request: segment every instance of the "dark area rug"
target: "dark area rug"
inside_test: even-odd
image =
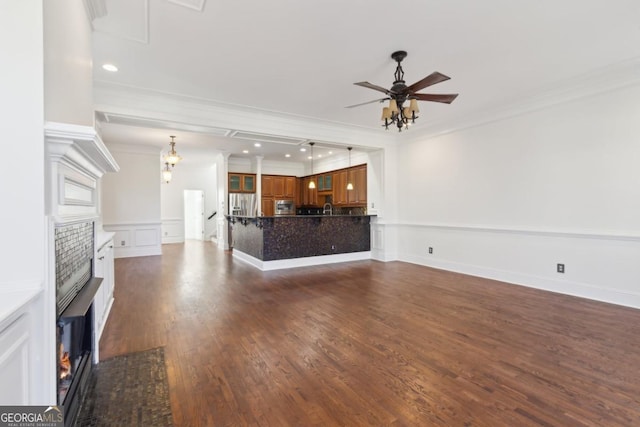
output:
[[[94,369],[86,397],[77,419],[76,427],[95,426],[173,426],[163,347],[149,350],[115,357],[100,362]]]

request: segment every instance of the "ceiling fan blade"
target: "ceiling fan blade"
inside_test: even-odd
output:
[[[348,106],[344,107],[346,108],[352,108],[368,104],[379,102],[383,102],[389,99],[391,99],[387,97],[379,99],[378,99],[362,103]]]
[[[436,102],[445,103],[449,104],[455,100],[458,94],[414,94],[409,97],[422,101],[429,101]]]
[[[386,94],[390,94],[389,90],[377,85],[375,85],[365,81],[366,82],[358,82],[353,84],[356,85],[376,90],[382,92]]]
[[[429,86],[445,81],[451,78],[438,72],[433,72],[433,73],[419,81],[407,87],[408,93],[414,93]]]

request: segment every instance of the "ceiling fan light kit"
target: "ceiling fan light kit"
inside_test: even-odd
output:
[[[383,107],[381,119],[384,121],[384,127],[388,130],[390,125],[395,125],[400,133],[403,129],[408,129],[409,124],[415,123],[419,113],[418,100],[445,103],[450,104],[459,94],[426,94],[416,93],[420,90],[430,86],[451,79],[448,77],[438,72],[434,72],[421,80],[409,86],[406,85],[404,79],[404,72],[401,65],[402,60],[407,56],[407,51],[396,51],[390,57],[398,63],[394,75],[395,80],[391,88],[387,89],[367,82],[360,82],[353,84],[386,93],[387,97],[346,107],[350,108],[376,102],[390,101],[387,107]],[[404,106],[406,101],[410,102],[408,106]]]

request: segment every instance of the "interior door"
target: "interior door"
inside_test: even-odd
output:
[[[201,190],[184,190],[184,215],[185,235],[185,239],[204,240],[204,192]]]

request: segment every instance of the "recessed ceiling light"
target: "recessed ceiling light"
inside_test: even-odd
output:
[[[244,154],[248,154],[249,152],[249,150],[246,150],[246,149],[242,151]]]
[[[308,156],[308,159],[311,160],[312,158],[312,156]]]
[[[304,148],[300,148],[301,153],[302,152],[306,152],[306,148],[302,147]]]
[[[285,154],[286,159],[287,158],[290,158],[292,156],[289,154]]]
[[[329,156],[330,155],[334,153],[331,151],[328,152]]]
[[[255,143],[254,146],[257,147],[261,147],[261,144],[259,143]]]
[[[107,71],[112,72],[117,72],[118,70],[117,66],[114,65],[109,63],[105,63],[107,64],[103,64],[102,68]]]
[[[318,158],[321,158],[323,156],[320,154],[319,153]]]

